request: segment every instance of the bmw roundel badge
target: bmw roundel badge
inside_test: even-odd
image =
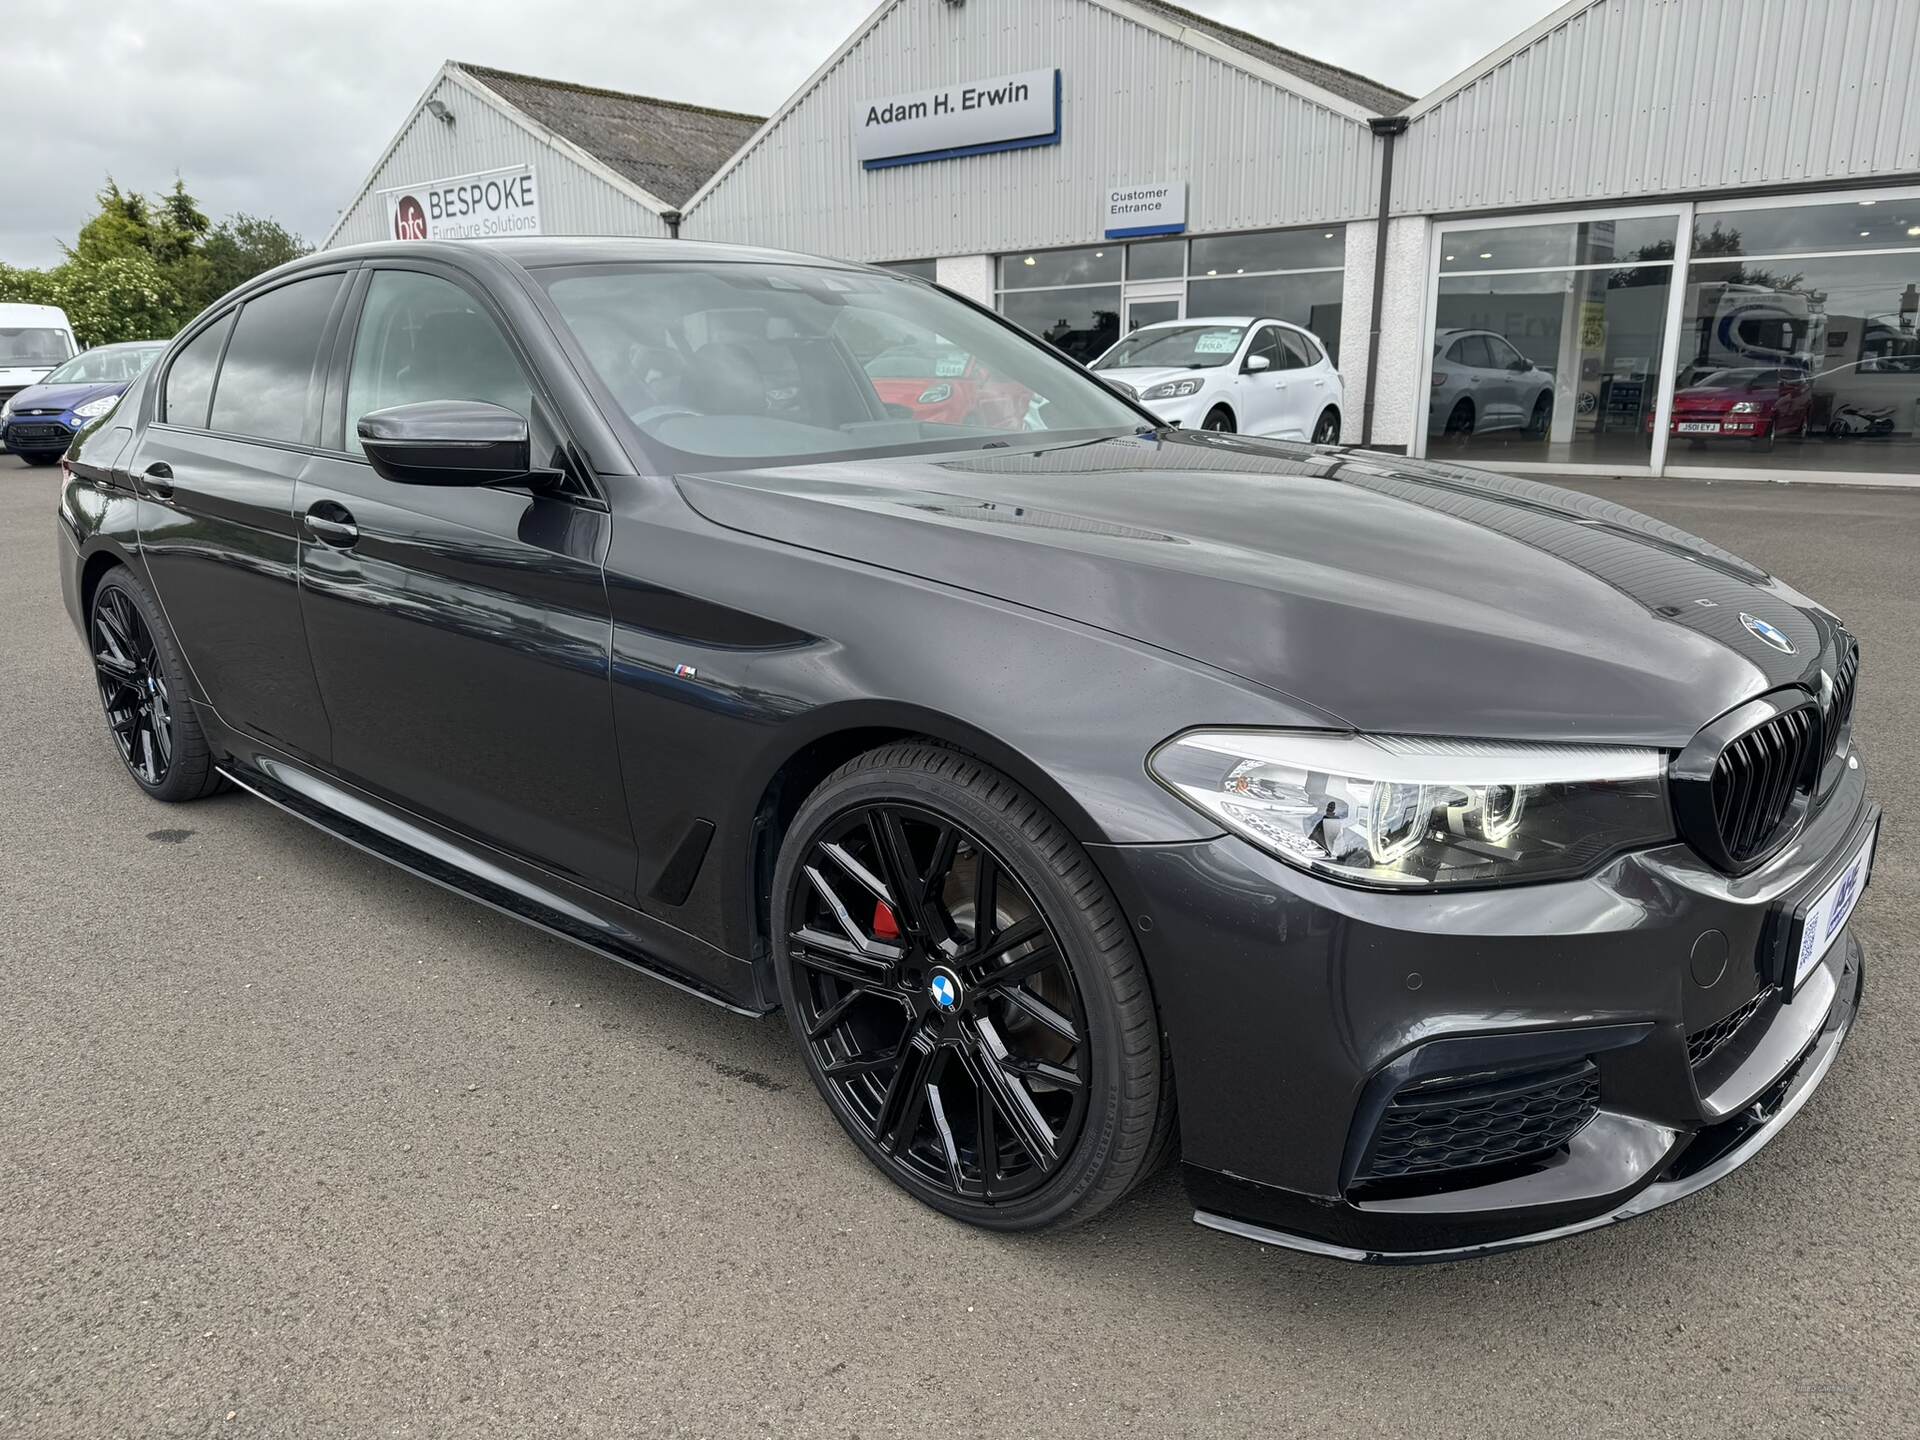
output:
[[[935,971],[929,983],[929,991],[936,1006],[943,1011],[950,1011],[957,1005],[959,997],[958,988],[952,976],[944,971]]]
[[[1794,647],[1783,632],[1777,627],[1746,612],[1741,612],[1739,618],[1746,629],[1764,643],[1781,652],[1790,655],[1794,653]]]

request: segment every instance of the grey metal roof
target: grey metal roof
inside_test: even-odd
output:
[[[765,121],[760,117],[537,77],[456,61],[457,67],[530,118],[587,151],[614,170],[672,206],[683,205]]]
[[[1339,66],[1332,65],[1161,0],[1130,0],[1138,8],[1202,32],[1217,41],[1382,115],[1395,114],[1416,98]]]

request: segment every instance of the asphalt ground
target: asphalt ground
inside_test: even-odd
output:
[[[1893,1436],[1920,1432],[1920,1158],[1915,1105],[1920,1009],[1920,771],[1920,492],[1644,481],[1594,486],[1773,568],[1850,619],[1864,643],[1861,742],[1890,822],[1857,925],[1870,956],[1864,1015],[1826,1084],[1772,1146],[1716,1188],[1630,1224],[1486,1261],[1413,1269],[1366,1269],[1270,1249],[1195,1227],[1173,1173],[1085,1229],[1017,1240],[972,1233],[918,1206],[865,1165],[815,1096],[782,1023],[743,1020],[396,872],[241,794],[171,809],[144,798],[120,769],[55,582],[54,474],[0,462],[0,1435],[1377,1436]]]

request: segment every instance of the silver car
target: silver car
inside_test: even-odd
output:
[[[1553,373],[1536,365],[1501,335],[1487,330],[1445,329],[1437,331],[1430,394],[1429,434],[1463,441],[1480,432],[1523,430],[1529,437],[1543,439],[1549,434],[1553,412]]]

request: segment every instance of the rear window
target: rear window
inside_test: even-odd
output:
[[[222,317],[206,328],[173,359],[166,373],[163,395],[164,417],[168,423],[195,428],[205,428],[217,361],[231,322],[231,315]]]
[[[209,429],[244,437],[295,443],[304,439],[306,415],[317,355],[326,322],[343,277],[335,273],[294,281],[247,302],[242,309],[218,377]]]

